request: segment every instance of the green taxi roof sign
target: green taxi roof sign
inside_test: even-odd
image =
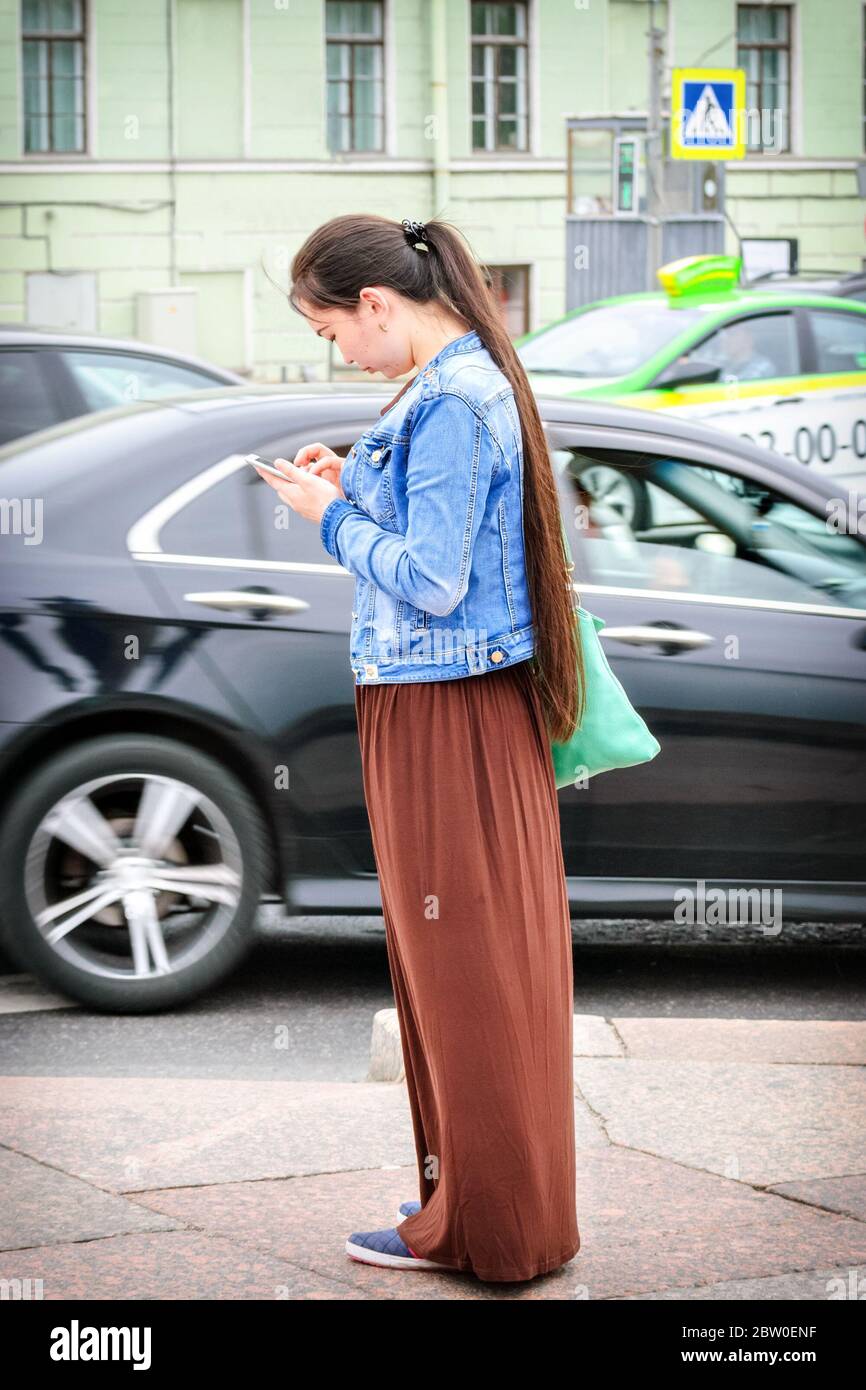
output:
[[[742,261],[740,255],[706,254],[684,257],[668,263],[657,270],[658,280],[672,302],[678,303],[730,291],[739,283]]]

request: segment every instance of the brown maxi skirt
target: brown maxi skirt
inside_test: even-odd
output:
[[[581,1248],[576,1216],[572,1038],[573,988],[570,921],[555,782],[540,694],[525,660],[499,670],[437,681],[354,686],[365,794],[382,897],[388,957],[399,1023],[419,1174],[421,1210],[396,1227],[401,1238],[417,1254],[487,1281],[524,1281],[567,1263]]]

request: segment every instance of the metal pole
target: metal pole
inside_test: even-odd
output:
[[[655,26],[655,0],[649,0],[650,22],[648,34],[648,123],[646,156],[647,178],[647,242],[646,287],[649,291],[656,287],[656,272],[661,263],[662,247],[662,131],[661,98],[664,32]]]

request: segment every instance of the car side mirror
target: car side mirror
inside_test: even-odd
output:
[[[657,388],[672,388],[680,385],[706,383],[717,381],[722,367],[696,358],[689,362],[677,361],[665,368],[653,384]]]

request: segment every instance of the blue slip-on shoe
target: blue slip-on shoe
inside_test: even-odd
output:
[[[384,1230],[364,1233],[358,1232],[352,1234],[346,1242],[346,1253],[356,1261],[372,1265],[424,1270],[435,1269],[454,1271],[451,1267],[414,1255],[398,1234],[394,1227]]]
[[[421,1210],[421,1205],[420,1201],[406,1201],[400,1207],[398,1213],[399,1223]]]

